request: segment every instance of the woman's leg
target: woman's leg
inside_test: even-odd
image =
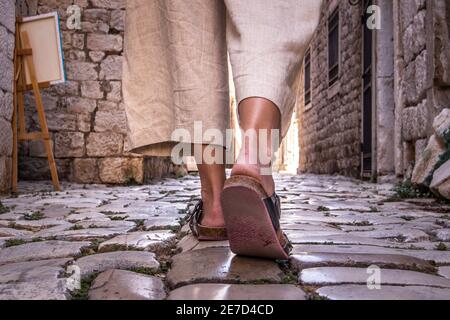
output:
[[[281,125],[281,117],[280,112],[277,106],[267,99],[257,97],[253,97],[243,100],[239,105],[239,114],[240,126],[243,132],[243,138],[241,150],[232,171],[232,175],[245,175],[253,177],[260,181],[267,194],[272,195],[275,191],[275,185],[272,177],[270,168],[271,164],[266,161],[272,158],[274,150],[272,150],[272,134],[276,129],[279,132]],[[245,135],[245,133],[252,129],[255,134]],[[267,134],[261,135],[259,130],[266,130]],[[260,150],[267,150],[266,154],[260,154]]]
[[[203,203],[203,208],[204,212],[203,219],[199,222],[206,227],[224,227],[225,225],[220,199],[220,195],[222,191],[226,177],[225,170],[225,165],[223,160],[221,164],[206,164],[203,156],[205,149],[207,146],[203,144],[202,151],[202,155],[196,155],[196,159],[197,163],[204,163],[197,165],[199,171],[201,183],[201,196]]]

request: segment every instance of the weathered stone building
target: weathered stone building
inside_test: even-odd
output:
[[[12,143],[12,132],[11,123],[13,111],[13,63],[15,32],[15,5],[14,0],[2,0],[0,3],[0,193],[7,191],[10,185],[11,165]]]
[[[169,158],[144,158],[136,154],[127,153],[127,125],[122,96],[122,65],[126,0],[63,0],[59,1],[49,0],[17,0],[17,15],[28,16],[55,11],[59,12],[67,80],[66,84],[58,85],[42,91],[48,124],[54,144],[54,152],[60,178],[82,183],[115,183],[142,182],[151,178],[163,176],[174,170]],[[44,145],[39,141],[19,143],[19,174],[21,179],[49,179],[49,172]],[[27,110],[26,119],[28,130],[38,129],[33,95],[29,95],[26,100]],[[81,24],[79,28],[70,28],[66,20],[76,12],[67,9],[74,4],[80,8]]]
[[[299,172],[336,173],[358,177],[362,176],[380,179],[407,178],[419,184],[431,185],[434,190],[443,190],[442,185],[450,185],[448,177],[450,96],[450,38],[450,0],[326,0],[322,9],[322,17],[304,64],[298,107],[288,136],[283,143],[278,162],[282,169],[293,169],[292,162],[299,162]],[[14,23],[15,10],[18,15],[27,16],[58,10],[61,20],[62,36],[68,82],[42,91],[60,178],[85,183],[97,182],[112,183],[141,182],[149,178],[166,174],[174,169],[167,158],[145,158],[126,152],[126,122],[121,93],[121,72],[124,35],[125,0],[5,0],[1,2],[0,23],[0,57],[1,61],[0,98],[0,191],[8,190],[10,175],[12,141],[11,136]],[[21,142],[19,151],[20,177],[27,179],[48,179],[49,173],[45,152],[40,142]],[[67,25],[68,7],[75,4],[81,9],[81,28],[70,30]],[[37,129],[33,98],[27,97],[27,126],[29,130]]]
[[[327,0],[322,9],[322,17],[304,64],[304,82],[300,92],[299,116],[300,122],[299,138],[301,147],[300,172],[337,173],[358,177],[363,176],[375,178],[388,177],[413,178],[413,182],[423,184],[438,167],[435,156],[434,165],[423,159],[431,152],[424,152],[427,143],[443,164],[446,147],[441,134],[436,134],[432,123],[438,115],[443,127],[449,127],[448,109],[450,105],[449,67],[450,43],[449,33],[450,15],[450,0],[374,0],[348,1]]]

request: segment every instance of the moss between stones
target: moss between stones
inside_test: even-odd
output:
[[[98,274],[99,273],[94,273],[87,277],[82,279],[81,282],[80,289],[75,291],[71,292],[72,298],[72,300],[88,300],[88,294],[93,282],[97,276]]]
[[[10,247],[17,246],[29,243],[40,242],[47,240],[49,239],[39,238],[32,238],[31,240],[17,239],[9,239],[5,241],[5,247]]]
[[[25,244],[28,242],[22,239],[7,239],[5,242],[4,246],[7,247],[11,247],[20,245]]]
[[[447,146],[447,150],[441,155],[440,156],[438,161],[431,172],[430,173],[425,180],[425,182],[424,182],[427,186],[431,185],[432,180],[435,172],[437,170],[445,163],[450,160],[450,147],[448,144]]]
[[[441,251],[447,251],[448,249],[448,248],[445,244],[441,242],[442,243],[437,244],[436,246],[436,250]]]
[[[393,189],[393,190],[396,194],[393,198],[392,200],[408,199],[419,198],[430,198],[433,196],[432,195],[428,188],[425,188],[414,185],[410,180],[406,180],[397,184]]]
[[[9,208],[4,206],[0,200],[0,214],[3,214],[9,212],[10,210]]]
[[[35,211],[35,212],[25,214],[24,217],[25,220],[29,221],[40,220],[44,218],[44,214],[43,213],[39,211]]]

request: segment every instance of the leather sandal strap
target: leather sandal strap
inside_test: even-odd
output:
[[[189,226],[194,236],[197,237],[199,236],[199,232],[198,228],[199,222],[201,219],[203,215],[203,202],[204,201],[200,200],[199,201],[196,205],[191,213],[188,218]]]
[[[275,193],[270,197],[263,200],[268,211],[273,225],[278,237],[278,239],[284,251],[288,254],[291,252],[293,246],[286,234],[282,232],[280,223],[281,215],[281,202],[279,196]]]
[[[210,227],[206,227],[201,225],[200,221],[202,220],[204,212],[203,209],[203,202],[201,199],[196,205],[191,213],[188,218],[189,226],[191,230],[193,235],[198,239],[221,240],[226,240],[227,236],[226,227],[216,227],[218,228]]]

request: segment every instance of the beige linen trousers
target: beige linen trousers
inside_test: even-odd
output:
[[[287,133],[295,103],[300,70],[303,58],[319,19],[321,0],[127,0],[123,77],[123,92],[129,130],[129,151],[150,155],[169,155],[172,146],[180,141],[172,138],[172,132],[177,129],[186,129],[190,134],[192,140],[183,142],[206,144],[212,143],[202,136],[194,136],[194,123],[200,121],[203,130],[216,129],[224,134],[230,123],[230,107],[228,57],[231,64],[237,104],[248,97],[263,97],[276,104],[282,115],[282,137]]]

